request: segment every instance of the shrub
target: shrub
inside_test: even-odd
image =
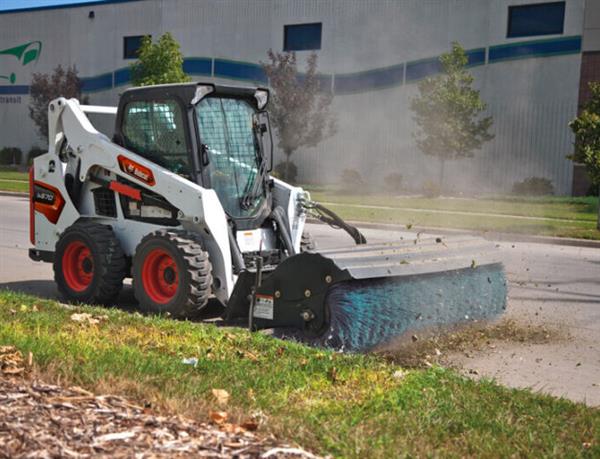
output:
[[[364,190],[364,183],[362,177],[359,172],[355,169],[344,169],[340,176],[340,187],[342,191],[347,192],[359,192]]]
[[[13,147],[5,147],[0,150],[0,164],[4,165],[21,164],[22,152],[19,148]]]
[[[598,197],[600,189],[599,186],[592,184],[591,183],[587,189],[585,196],[591,196]]]
[[[551,180],[546,178],[538,177],[529,177],[521,182],[515,182],[512,189],[513,193],[523,195],[539,196],[546,195],[554,195],[554,189]]]
[[[402,190],[403,180],[403,176],[399,173],[392,173],[384,176],[384,187],[386,191],[393,192],[398,192]]]
[[[29,116],[33,121],[41,137],[47,141],[48,137],[48,106],[50,101],[58,97],[72,98],[76,98],[85,104],[88,98],[81,98],[82,82],[78,76],[78,71],[75,66],[64,68],[59,64],[51,74],[37,73],[33,73],[30,88]]]
[[[298,171],[297,167],[293,161],[290,161],[289,166],[289,177],[286,177],[286,163],[282,162],[276,165],[271,173],[272,176],[290,183],[296,183],[296,179],[297,177]]]
[[[34,158],[46,153],[48,152],[46,150],[36,146],[34,146],[29,150],[27,158],[27,164],[32,166]]]

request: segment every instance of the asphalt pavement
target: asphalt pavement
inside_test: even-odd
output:
[[[456,355],[452,357],[469,374],[493,377],[503,384],[515,387],[527,387],[600,407],[600,249],[596,248],[506,241],[497,241],[498,250],[505,265],[509,282],[509,299],[507,316],[523,323],[555,327],[571,336],[569,340],[539,345],[520,343],[503,343],[494,349]],[[0,288],[8,288],[50,298],[58,298],[51,265],[32,261],[28,258],[29,238],[27,198],[15,196],[0,196]],[[316,240],[319,248],[352,246],[352,240],[342,232],[323,225],[312,224],[307,227]],[[376,229],[364,229],[369,243],[392,242],[403,239],[414,240],[417,236],[416,232]],[[122,299],[124,303],[132,303],[131,288],[125,288]]]

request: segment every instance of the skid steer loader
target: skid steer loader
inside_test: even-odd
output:
[[[143,312],[167,313],[176,318],[192,317],[205,307],[210,297],[221,303],[225,320],[247,320],[252,330],[273,328],[319,345],[352,350],[367,350],[415,328],[429,327],[494,316],[505,308],[506,290],[503,268],[486,242],[464,236],[440,243],[430,239],[369,247],[359,230],[341,220],[336,214],[310,200],[309,193],[268,175],[272,165],[273,143],[266,106],[270,95],[267,89],[190,83],[127,89],[121,96],[117,107],[84,106],[75,99],[56,98],[49,105],[49,152],[36,158],[30,171],[30,258],[52,263],[59,292],[70,301],[112,305],[120,292],[125,277],[131,277],[135,296]],[[347,231],[357,244],[355,249],[315,251],[313,242],[303,228],[308,215]],[[116,115],[115,134],[111,139],[95,129],[85,113]]]

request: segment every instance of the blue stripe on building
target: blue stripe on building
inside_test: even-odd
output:
[[[10,85],[3,86],[5,85],[1,86],[0,87],[0,95],[28,95],[29,93],[29,86],[27,85]]]
[[[212,70],[212,58],[185,58],[183,65],[183,69],[186,74],[195,75],[200,75],[211,76]]]
[[[264,83],[267,83],[267,78],[261,67],[257,64],[233,61],[221,59],[214,59],[214,76],[216,77]]]
[[[85,92],[91,92],[105,90],[113,88],[113,74],[112,72],[93,77],[82,78],[82,90]]]
[[[331,91],[333,75],[323,74],[317,74],[316,79],[319,85],[319,90],[326,92],[330,92]],[[305,73],[298,73],[297,80],[302,84],[305,78]]]
[[[414,82],[439,73],[443,70],[440,61],[440,56],[430,58],[406,63],[406,83]],[[467,66],[472,67],[485,64],[485,48],[480,48],[476,49],[465,51],[468,61]]]
[[[406,66],[406,82],[412,82],[417,81],[432,75],[439,73],[442,69],[441,64],[438,57],[431,58],[410,62],[408,62]]]
[[[129,68],[121,68],[123,69],[116,70],[114,73],[114,87],[123,85],[128,84],[131,82],[131,72]]]
[[[358,92],[371,89],[378,89],[403,84],[404,72],[404,63],[398,65],[361,72],[345,74],[335,74],[335,92],[339,94],[344,94]]]
[[[316,78],[319,82],[319,89],[322,91],[331,91],[332,85],[333,75],[322,74],[318,74]]]
[[[484,65],[485,63],[486,48],[480,48],[466,51],[467,56],[468,60],[467,66],[472,67],[480,65]]]
[[[556,39],[540,40],[493,46],[489,48],[489,63],[510,60],[537,57],[546,57],[556,55],[578,53],[581,51],[581,36],[575,36]]]
[[[441,68],[438,56],[429,58],[361,72],[331,75],[323,74],[318,75],[323,90],[330,88],[334,79],[335,93],[341,95],[373,90],[415,82],[440,72]],[[581,36],[575,36],[515,43],[493,46],[489,47],[488,64],[507,60],[537,57],[546,57],[565,54],[577,54],[581,52]],[[262,84],[268,83],[265,73],[258,64],[220,59],[214,60],[214,77],[239,80]],[[131,83],[131,70],[126,67],[112,72],[93,77],[82,78],[84,92],[89,92],[106,90]],[[197,58],[186,58],[183,65],[184,71],[190,75],[211,76],[213,68],[212,58],[199,57]],[[466,51],[469,67],[485,64],[486,48],[480,48]],[[0,85],[0,94],[26,95],[29,91],[28,85]]]

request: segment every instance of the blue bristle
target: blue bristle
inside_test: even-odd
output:
[[[311,344],[347,351],[365,351],[411,331],[455,324],[469,321],[490,319],[500,315],[506,307],[507,286],[502,266],[497,264],[420,276],[410,276],[346,281],[334,285],[328,292],[326,302],[330,312],[330,329],[317,340],[311,340]]]

